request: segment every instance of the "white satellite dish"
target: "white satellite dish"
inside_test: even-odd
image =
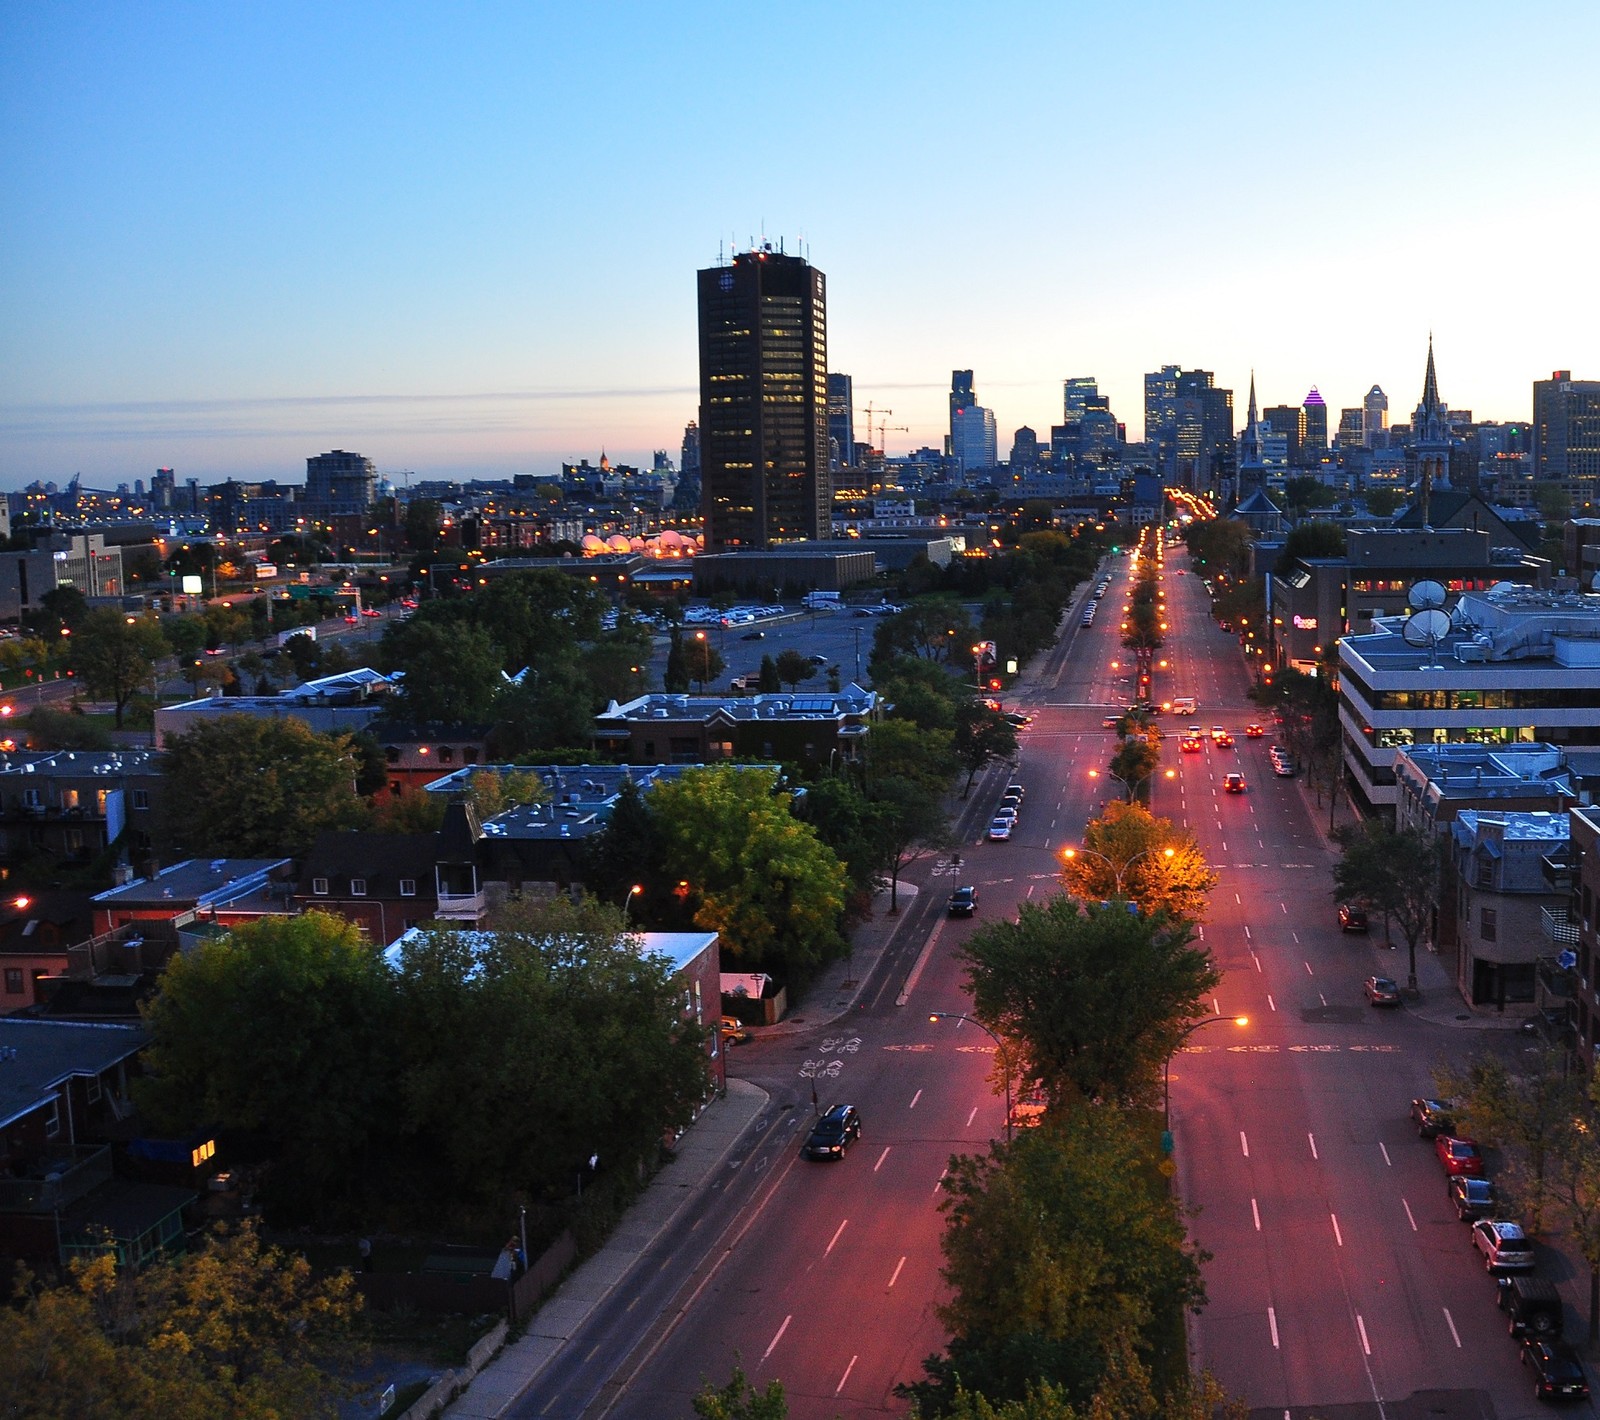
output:
[[[1591,579],[1590,586],[1592,591],[1600,592],[1600,571],[1597,571]]]
[[[1444,607],[1446,600],[1446,589],[1440,582],[1425,579],[1417,582],[1410,589],[1408,595],[1410,605],[1420,611],[1423,610]]]
[[[1451,630],[1451,616],[1435,606],[1418,611],[1408,618],[1402,629],[1402,637],[1408,644],[1419,648],[1426,647],[1429,653],[1430,661],[1419,668],[1425,670],[1436,670],[1444,668],[1437,664],[1436,652],[1438,644]]]

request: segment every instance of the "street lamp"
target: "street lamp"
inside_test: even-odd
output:
[[[1068,846],[1062,850],[1062,858],[1070,862],[1082,853],[1097,858],[1108,866],[1114,874],[1117,897],[1124,898],[1124,876],[1136,861],[1159,851],[1165,860],[1170,860],[1176,855],[1173,847],[1151,847],[1134,854],[1119,866],[1116,861],[1104,854],[1088,848],[1076,848]]]
[[[972,1024],[989,1035],[996,1045],[1003,1076],[1005,1105],[1006,1137],[1008,1144],[1012,1141],[1012,1112],[1010,1074],[1003,1041],[994,1031],[973,1017],[959,1013],[936,1011],[929,1014],[930,1023],[936,1023],[941,1019],[951,1019]]]
[[[1187,1038],[1199,1030],[1211,1025],[1229,1023],[1242,1027],[1249,1025],[1248,1016],[1241,1015],[1236,1017],[1208,1016],[1192,1023],[1183,1030],[1168,1052],[1163,1064],[1163,1124],[1164,1136],[1170,1136],[1170,1063],[1172,1056]]]
[[[633,884],[625,895],[623,906],[624,929],[626,931],[632,899],[644,891],[642,884]]]

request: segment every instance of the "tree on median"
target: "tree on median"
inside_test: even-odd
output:
[[[1137,904],[1143,912],[1164,911],[1175,918],[1197,922],[1205,919],[1207,899],[1217,880],[1192,833],[1153,815],[1139,803],[1112,801],[1103,813],[1085,827],[1082,849],[1064,850],[1063,885],[1071,895],[1086,901],[1123,900]]]

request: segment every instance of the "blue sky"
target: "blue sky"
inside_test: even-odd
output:
[[[1532,381],[1559,367],[1600,379],[1600,303],[1595,266],[1598,7],[1591,4],[1368,3],[850,4],[92,4],[0,6],[0,489],[81,473],[97,487],[175,467],[181,477],[302,477],[306,455],[341,446],[426,478],[538,471],[584,455],[636,461],[677,444],[696,403],[694,271],[752,235],[805,243],[829,279],[830,365],[853,374],[858,404],[891,408],[890,453],[943,437],[949,370],[970,367],[1002,433],[1059,420],[1061,378],[1093,373],[1137,438],[1143,372],[1168,362],[1213,369],[1242,404],[1252,366],[1263,403],[1296,402],[1318,384],[1334,417],[1379,382],[1402,419],[1419,397],[1430,329],[1445,401],[1486,418],[1526,419]]]

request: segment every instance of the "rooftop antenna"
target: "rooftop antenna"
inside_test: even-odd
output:
[[[1438,661],[1437,650],[1439,644],[1451,629],[1451,616],[1443,609],[1446,598],[1446,591],[1442,584],[1431,580],[1421,580],[1413,585],[1408,594],[1409,603],[1417,609],[1407,620],[1402,630],[1403,639],[1411,646],[1427,648],[1429,660],[1418,668],[1425,671],[1445,669]]]

